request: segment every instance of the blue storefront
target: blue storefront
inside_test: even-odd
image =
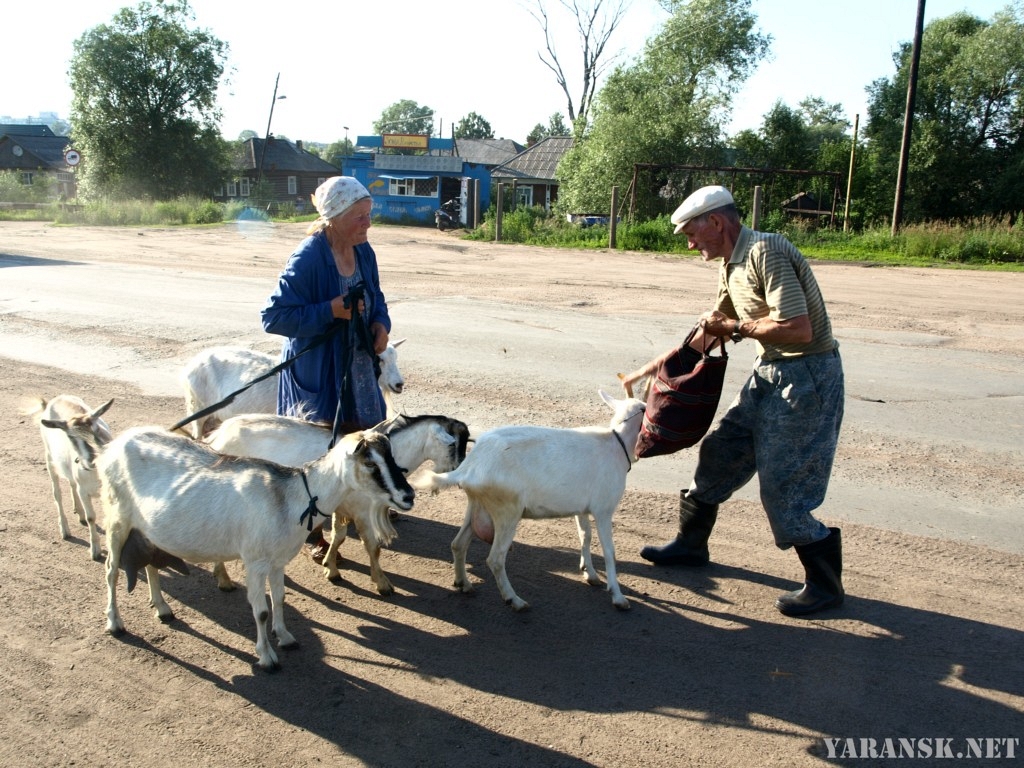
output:
[[[490,169],[484,165],[467,162],[453,155],[454,142],[450,139],[428,139],[427,154],[387,154],[376,150],[384,147],[384,136],[359,136],[356,145],[363,150],[341,160],[342,173],[358,179],[371,193],[373,201],[373,216],[389,222],[404,224],[434,224],[434,212],[447,200],[456,199],[460,201],[464,224],[473,221],[473,196],[477,197],[481,216],[489,205],[490,185]]]

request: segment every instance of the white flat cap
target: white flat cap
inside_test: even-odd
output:
[[[734,200],[729,190],[722,186],[715,185],[700,188],[687,197],[671,216],[671,222],[676,225],[673,234],[679,234],[685,225],[691,220],[701,215],[729,205],[734,205]]]

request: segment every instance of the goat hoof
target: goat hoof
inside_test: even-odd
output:
[[[298,641],[293,639],[289,642],[279,642],[278,646],[281,650],[290,651],[296,650],[300,647]]]
[[[393,586],[390,584],[380,586],[382,585],[377,585],[377,590],[380,595],[385,597],[393,595],[395,591]]]
[[[161,614],[157,612],[156,617],[160,622],[164,624],[168,624],[174,621],[176,617],[173,613]]]
[[[631,605],[625,598],[621,602],[617,601],[613,602],[615,608],[621,611],[627,611],[631,609]]]
[[[126,634],[126,630],[124,626],[119,626],[109,627],[108,625],[107,632],[113,637],[121,637]]]
[[[233,583],[229,583],[225,584],[218,584],[218,589],[223,592],[232,592],[236,590],[236,585]]]
[[[280,671],[281,667],[280,663],[275,660],[265,664],[262,662],[257,662],[256,667],[261,670],[267,673],[272,674]]]
[[[516,598],[507,600],[506,603],[510,605],[517,612],[521,612],[528,611],[530,607],[529,603],[520,599]]]

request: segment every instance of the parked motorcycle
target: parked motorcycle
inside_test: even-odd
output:
[[[438,229],[441,231],[458,228],[462,226],[460,218],[461,212],[461,207],[460,202],[456,199],[452,199],[443,203],[440,208],[435,210],[435,221]]]

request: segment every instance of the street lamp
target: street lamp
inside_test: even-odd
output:
[[[270,130],[274,107],[277,100],[288,98],[284,95],[278,96],[277,93],[280,74],[278,72],[275,82],[274,92],[270,109],[264,143],[261,152],[260,160],[258,165],[256,185],[259,185],[261,181],[266,151],[270,136]]]
[[[345,142],[346,152],[350,151],[348,147],[348,135],[349,127],[347,126],[343,126],[343,127],[345,131]]]

